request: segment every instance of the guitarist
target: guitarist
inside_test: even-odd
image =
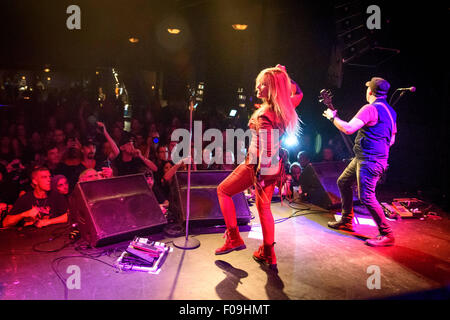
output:
[[[337,116],[337,111],[329,108],[323,112],[323,116],[330,120],[341,132],[350,135],[357,131],[354,148],[355,156],[338,179],[337,183],[340,191],[342,204],[342,219],[337,222],[329,222],[328,227],[336,229],[354,231],[352,226],[353,214],[353,199],[351,186],[356,182],[358,187],[358,197],[367,208],[377,224],[380,234],[377,238],[366,240],[366,245],[379,247],[384,246],[392,246],[395,242],[392,230],[376,197],[375,190],[377,182],[387,167],[390,146],[395,142],[396,126],[396,112],[390,107],[386,101],[387,94],[390,87],[388,81],[378,77],[374,77],[367,83],[366,98],[367,102],[349,122],[344,121]]]

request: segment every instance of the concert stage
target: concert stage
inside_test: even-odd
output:
[[[214,255],[214,250],[223,244],[223,229],[209,230],[192,229],[191,233],[201,242],[200,248],[192,250],[182,250],[172,246],[171,239],[161,234],[153,234],[151,238],[168,244],[174,248],[168,255],[158,275],[134,271],[119,271],[111,266],[130,241],[88,250],[81,250],[82,239],[58,252],[49,253],[35,252],[33,246],[40,251],[56,249],[69,240],[67,233],[63,235],[61,226],[52,226],[44,229],[4,230],[0,232],[1,257],[0,264],[0,299],[5,300],[15,299],[20,300],[48,299],[53,300],[98,300],[102,299],[141,300],[295,300],[422,298],[449,299],[448,286],[450,282],[450,224],[447,214],[441,213],[442,219],[406,219],[391,222],[396,236],[395,247],[373,248],[364,244],[364,236],[374,236],[378,233],[369,216],[357,213],[356,235],[329,229],[326,222],[334,217],[334,213],[306,203],[290,205],[304,210],[296,211],[285,201],[283,206],[279,203],[272,203],[272,209],[276,222],[276,246],[279,274],[274,275],[252,259],[252,253],[260,244],[261,235],[255,205],[250,206],[255,218],[251,220],[250,228],[240,227],[248,249],[219,256]],[[70,277],[73,271],[67,272],[69,266],[78,266],[80,271],[80,288],[65,289],[62,279]],[[376,267],[381,272],[378,284],[373,277]],[[35,246],[51,237],[55,240]]]

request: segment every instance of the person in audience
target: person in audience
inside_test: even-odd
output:
[[[322,162],[327,162],[334,161],[334,153],[332,149],[333,148],[328,147],[324,147],[322,151]]]
[[[143,155],[147,158],[148,158],[146,155],[147,149],[148,151],[146,139],[144,137],[141,133],[138,133],[135,137],[135,148],[140,150]]]
[[[54,131],[57,127],[57,120],[55,116],[52,115],[48,117],[47,126],[47,132],[48,132],[50,137],[52,137],[54,133]]]
[[[170,186],[173,180],[173,177],[177,171],[181,169],[183,166],[188,164],[189,158],[185,158],[178,162],[177,164],[173,165],[170,161],[166,160],[161,166],[155,175],[155,180],[158,187],[168,200],[170,197]]]
[[[80,174],[79,178],[79,182],[83,182],[97,180],[101,178],[101,177],[97,171],[94,169],[90,168],[85,170]]]
[[[142,126],[139,120],[135,118],[134,117],[131,121],[130,127],[131,129],[130,133],[135,137],[142,134]]]
[[[21,160],[16,158],[9,163],[6,167],[9,187],[10,192],[15,195],[15,199],[23,193],[32,189],[29,186],[30,181],[29,176],[29,172],[27,166],[24,165]]]
[[[47,147],[46,155],[46,158],[44,164],[50,171],[52,175],[59,174],[57,173],[62,172],[63,168],[62,170],[63,165],[61,161],[61,155],[56,145],[54,144],[53,144]]]
[[[65,154],[65,152],[67,148],[66,142],[66,138],[65,134],[63,130],[58,128],[54,130],[53,135],[53,141],[56,146],[57,147],[59,152],[61,155]]]
[[[156,161],[157,157],[157,150],[159,147],[161,142],[159,133],[156,131],[150,131],[148,134],[146,146],[147,147],[145,153],[146,158],[153,160],[151,161]],[[170,157],[170,153],[169,156],[167,157]]]
[[[83,157],[81,162],[85,169],[92,168],[98,171],[102,171],[104,167],[110,167],[110,162],[112,161],[119,155],[120,151],[114,141],[108,133],[105,126],[102,122],[97,122],[97,126],[101,129],[103,135],[111,148],[110,152],[103,161],[98,161],[96,158],[96,145],[93,139],[89,138],[83,139],[82,152]]]
[[[51,190],[54,191],[55,191],[62,195],[67,196],[69,195],[69,185],[67,179],[62,175],[55,175],[57,176],[53,176],[51,182]]]
[[[282,162],[284,166],[285,172],[288,173],[291,165],[289,159],[289,152],[288,150],[284,148],[280,148],[279,153],[280,158],[282,159]]]
[[[157,150],[155,163],[158,168],[167,161],[169,160],[169,150],[167,145],[162,144],[158,146],[156,150],[156,152]]]
[[[97,146],[95,144],[94,140],[90,138],[84,138],[81,144],[81,152],[82,156],[81,163],[83,165],[84,169],[90,169],[101,170],[101,168],[103,164],[98,162],[95,158],[97,150]]]
[[[134,144],[134,137],[128,133],[123,135],[120,144],[120,152],[119,156],[115,159],[114,163],[117,170],[117,176],[141,173],[147,169],[154,171],[158,170],[157,166],[150,160],[144,157],[139,149],[135,149]]]
[[[29,143],[26,130],[25,125],[19,123],[16,127],[16,134],[14,138],[12,139],[11,143],[13,148],[13,152],[15,157],[20,159],[25,163],[29,163],[32,159],[32,155],[29,148]]]
[[[81,162],[82,158],[81,145],[77,137],[68,137],[67,142],[67,149],[62,162],[61,169],[56,172],[57,174],[61,174],[65,176],[69,183],[69,190],[70,194],[74,188],[80,174],[85,168]]]
[[[56,192],[51,192],[51,174],[47,167],[36,167],[32,169],[31,178],[33,190],[19,197],[11,209],[3,220],[3,226],[7,228],[18,226],[24,226],[33,225],[39,228],[54,224],[65,223],[68,221],[68,205],[65,197]]]
[[[172,161],[172,152],[178,143],[177,141],[170,141],[169,145],[168,146],[169,151],[168,156],[168,160],[171,161]]]
[[[69,120],[70,121],[66,121],[64,125],[64,133],[66,137],[75,137],[79,138],[80,137],[80,133],[77,130],[73,122]]]
[[[293,162],[290,167],[289,172],[292,178],[292,186],[299,186],[300,184],[300,177],[302,172],[301,165],[297,162]]]
[[[309,154],[305,151],[300,151],[297,156],[298,163],[300,164],[302,170],[311,162]]]
[[[31,136],[30,143],[30,151],[32,154],[33,155],[32,158],[35,159],[37,154],[43,155],[44,153],[44,149],[40,133],[38,131],[34,131]]]
[[[162,212],[168,220],[169,223],[172,223],[176,221],[174,214],[172,214],[169,210],[169,200],[165,192],[161,189],[159,184],[155,183],[154,179],[153,172],[149,170],[145,174],[146,179],[149,186],[152,190],[158,202]]]
[[[112,130],[112,135],[111,135],[113,139],[116,144],[119,144],[122,138],[123,132],[124,134],[123,128],[122,128],[119,126],[115,125]]]

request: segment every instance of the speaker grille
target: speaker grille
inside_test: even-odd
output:
[[[191,172],[190,212],[189,221],[210,223],[224,224],[223,215],[220,208],[217,193],[217,186],[233,171],[225,170],[219,170],[215,171],[211,170],[201,170]],[[186,221],[187,209],[186,211],[187,187],[187,171],[180,171],[175,175],[176,179],[174,194],[174,208],[181,217]],[[251,213],[245,195],[241,192],[232,197],[235,206],[238,223],[243,224],[248,223],[251,218]]]
[[[158,203],[151,189],[149,188],[143,175],[131,175],[107,179],[78,183],[70,201],[71,220],[79,223],[81,233],[91,245],[95,246],[125,239],[130,238],[142,231],[149,231],[152,227],[160,226],[168,222],[162,213]]]

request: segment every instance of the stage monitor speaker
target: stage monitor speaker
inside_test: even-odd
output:
[[[306,195],[306,200],[313,204],[326,209],[336,208],[341,205],[340,193],[337,184],[338,179],[348,164],[348,162],[340,161],[334,161],[330,162],[311,163],[304,168],[300,177],[300,183],[302,190]],[[355,186],[353,189],[353,201],[359,202]]]
[[[143,174],[137,174],[77,183],[69,201],[70,211],[70,222],[78,225],[82,238],[94,247],[130,239],[137,235],[143,235],[157,230],[168,222],[163,214],[153,192],[149,187]]]
[[[218,185],[233,171],[227,170],[200,170],[196,171],[191,171],[190,214],[188,223],[199,226],[225,224],[218,200],[217,191]],[[173,198],[171,204],[172,210],[182,219],[186,222],[187,188],[188,171],[178,171],[174,177],[175,179],[171,194]],[[251,212],[249,208],[247,200],[243,192],[241,192],[232,197],[236,210],[237,221],[239,225],[248,224],[251,219]]]

